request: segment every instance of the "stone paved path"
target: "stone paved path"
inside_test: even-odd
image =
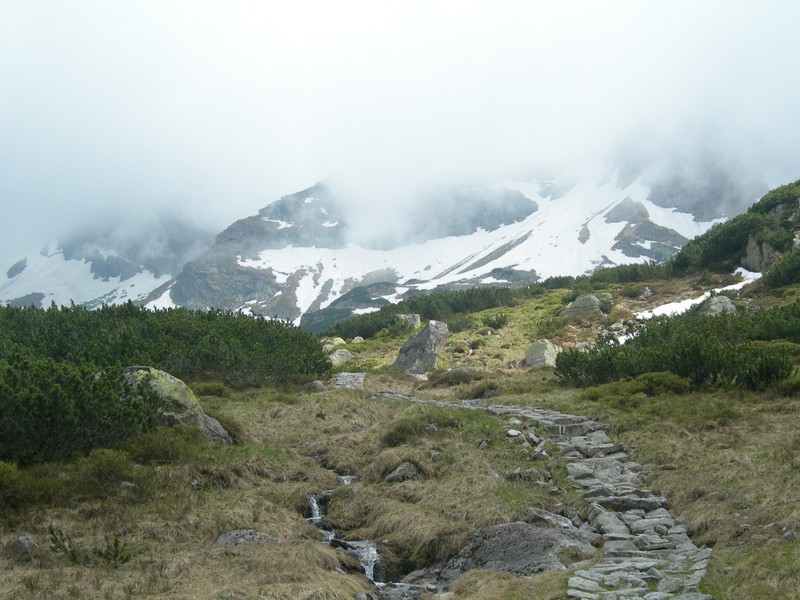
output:
[[[712,597],[699,593],[699,585],[706,572],[711,550],[698,548],[687,535],[685,522],[670,515],[667,499],[646,489],[647,472],[628,455],[621,444],[615,443],[607,436],[608,426],[584,417],[548,410],[498,405],[484,406],[424,400],[394,391],[385,391],[380,396],[392,399],[455,408],[482,409],[500,417],[532,421],[548,430],[553,441],[566,461],[570,479],[589,505],[588,519],[584,523],[576,519],[563,525],[591,531],[602,537],[602,557],[577,569],[569,580],[568,598],[591,600],[643,599],[648,600],[707,600]]]

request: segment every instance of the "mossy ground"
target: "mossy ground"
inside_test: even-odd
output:
[[[603,420],[651,474],[650,486],[669,498],[674,514],[686,513],[694,541],[714,547],[704,590],[718,598],[792,598],[800,587],[800,544],[788,532],[800,533],[800,406],[797,380],[763,393],[680,390],[624,383],[581,391],[560,385],[550,370],[531,371],[520,366],[528,343],[543,336],[565,345],[590,338],[607,323],[602,319],[567,324],[557,317],[563,292],[553,292],[527,303],[471,316],[475,326],[452,335],[443,360],[450,367],[483,362],[484,374],[459,380],[433,377],[426,383],[388,369],[405,337],[388,337],[347,346],[356,359],[346,370],[369,369],[366,392],[339,390],[313,394],[291,387],[234,391],[215,381],[192,383],[204,408],[235,435],[237,446],[218,447],[184,430],[162,430],[70,464],[44,465],[17,472],[15,499],[6,488],[0,541],[4,544],[25,533],[40,544],[32,562],[18,562],[6,552],[0,554],[0,598],[349,598],[370,588],[351,558],[320,543],[318,531],[306,521],[310,495],[333,488],[327,520],[351,538],[378,540],[398,572],[433,563],[457,553],[477,527],[524,518],[528,507],[536,506],[557,512],[584,508],[556,458],[532,461],[528,450],[506,437],[507,424],[480,411],[436,408],[378,397],[377,391],[393,389],[437,399],[480,399],[489,390],[498,395],[485,402],[554,408]],[[478,570],[463,577],[452,589],[454,598],[564,598],[569,571],[528,579]],[[133,556],[121,565],[94,557],[91,564],[75,564],[49,548],[49,524],[70,535],[74,545],[88,554],[117,538]],[[648,302],[627,298],[613,285],[619,316],[671,300],[696,295],[707,282],[674,280],[649,284],[655,295]],[[278,541],[234,549],[213,545],[218,534],[235,529],[253,529]],[[401,461],[415,461],[428,479],[387,485],[382,478]],[[509,317],[503,326],[488,333],[482,318],[502,313]],[[339,488],[335,472],[359,476],[357,483]],[[558,494],[538,482],[537,473],[556,483]],[[121,480],[135,485],[121,489]]]

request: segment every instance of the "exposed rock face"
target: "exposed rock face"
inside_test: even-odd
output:
[[[711,316],[726,313],[735,313],[737,309],[731,300],[726,296],[714,296],[703,302],[698,311],[698,314],[702,315]]]
[[[214,441],[226,444],[233,444],[230,434],[220,424],[217,420],[205,414],[191,389],[181,380],[163,371],[147,366],[131,366],[124,369],[126,379],[134,385],[146,381],[165,401],[165,406],[160,416],[162,424],[168,426],[182,425],[196,429],[206,437]]]
[[[453,566],[457,565],[463,571],[474,569],[487,569],[525,576],[553,570],[561,570],[565,568],[558,557],[558,553],[570,547],[587,558],[594,556],[595,548],[574,528],[560,528],[543,527],[521,522],[515,522],[481,529],[477,531],[471,543],[461,551]]]
[[[392,366],[412,374],[422,374],[434,369],[440,354],[449,338],[448,324],[440,321],[430,321],[425,327],[406,342],[401,348],[395,361]]]
[[[578,296],[575,300],[567,305],[561,312],[561,316],[576,318],[586,318],[605,314],[610,311],[613,304],[613,300],[610,294],[604,293],[597,293],[595,294],[586,294]]]
[[[530,345],[526,351],[525,356],[525,365],[529,367],[555,367],[556,356],[562,350],[547,339],[540,339]]]
[[[557,555],[564,550],[571,549],[589,559],[595,554],[595,549],[588,541],[597,537],[589,532],[581,531],[571,525],[549,527],[520,522],[514,522],[480,529],[474,535],[471,543],[461,550],[459,556],[449,561],[441,568],[411,572],[402,582],[422,589],[442,591],[450,587],[463,573],[475,569],[483,569],[514,574],[520,576],[531,576],[549,571],[566,569]]]
[[[633,224],[642,222],[648,220],[650,215],[644,205],[638,202],[633,201],[629,196],[620,202],[605,214],[605,221],[609,223],[628,222]]]
[[[612,247],[613,250],[619,250],[625,255],[631,257],[645,257],[660,262],[668,260],[681,247],[687,243],[688,239],[669,228],[658,225],[649,220],[645,220],[635,223],[628,223],[615,238],[616,242]]]
[[[748,239],[745,255],[741,259],[741,265],[746,269],[756,272],[766,272],[782,255],[768,242],[758,242],[755,237],[751,234]]]

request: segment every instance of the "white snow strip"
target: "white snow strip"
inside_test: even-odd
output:
[[[294,224],[285,221],[265,218],[263,218],[264,221],[278,224],[278,230],[287,228],[294,227]]]
[[[162,309],[177,308],[177,305],[173,301],[170,294],[171,290],[174,285],[174,283],[165,290],[163,294],[156,299],[146,304],[144,308],[151,310]]]
[[[380,308],[376,307],[367,307],[363,308],[355,309],[352,312],[353,315],[359,315],[371,313],[376,312],[380,310]]]
[[[697,297],[662,305],[651,310],[637,313],[635,317],[646,320],[658,316],[673,316],[685,312],[691,307],[701,303],[710,297],[712,292],[710,291]],[[735,272],[743,277],[744,281],[714,290],[712,291],[717,293],[724,291],[741,289],[748,284],[760,278],[763,274],[748,271],[742,268],[738,268]]]
[[[321,224],[323,227],[330,228],[338,226],[339,222],[337,221],[326,221]]]

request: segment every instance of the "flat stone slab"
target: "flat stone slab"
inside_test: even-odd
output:
[[[334,388],[342,388],[363,390],[366,376],[366,373],[360,372],[343,372],[338,374],[334,380]]]

